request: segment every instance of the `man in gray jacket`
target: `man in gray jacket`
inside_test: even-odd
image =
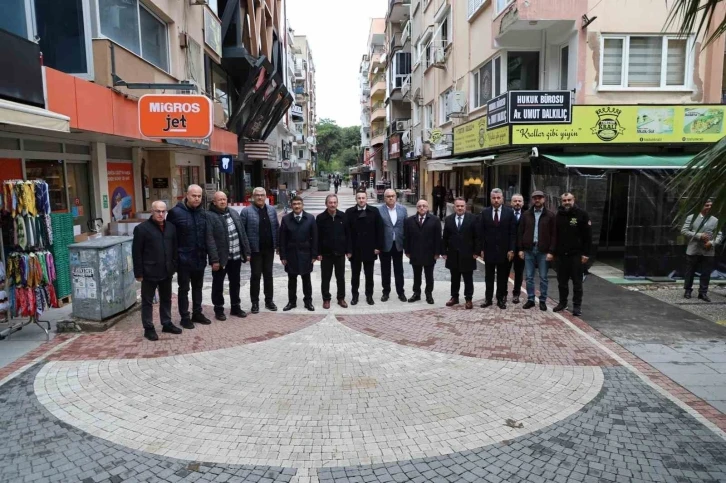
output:
[[[700,267],[700,281],[698,298],[706,302],[711,301],[707,294],[711,274],[714,269],[715,251],[715,246],[721,244],[723,237],[721,232],[716,233],[718,226],[718,219],[710,215],[712,204],[711,200],[707,200],[699,214],[695,215],[688,215],[680,232],[686,237],[688,243],[686,252],[687,260],[684,285],[684,298],[691,299],[693,281],[696,270]]]
[[[234,209],[230,209],[227,205],[227,197],[224,192],[220,191],[215,194],[207,212],[212,223],[212,230],[219,256],[220,270],[213,272],[212,293],[212,298],[216,319],[222,321],[227,320],[224,311],[224,298],[223,291],[225,277],[229,279],[229,291],[231,306],[230,315],[241,317],[246,317],[245,311],[241,308],[240,297],[241,264],[246,263],[252,253],[245,230],[242,225],[240,216]]]
[[[385,204],[378,207],[383,223],[383,249],[380,255],[382,284],[382,302],[387,302],[391,291],[391,263],[393,263],[396,290],[399,300],[403,302],[407,301],[405,294],[403,268],[404,222],[407,216],[406,208],[397,203],[397,194],[392,188],[384,191]]]

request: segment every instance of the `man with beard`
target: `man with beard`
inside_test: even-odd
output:
[[[684,298],[691,299],[692,287],[696,269],[700,266],[700,274],[698,298],[706,302],[711,302],[708,293],[711,274],[714,268],[715,252],[715,246],[721,244],[723,237],[721,231],[717,232],[718,224],[718,219],[710,215],[712,204],[712,200],[706,200],[700,213],[696,215],[689,215],[686,219],[681,232],[687,239],[688,243],[686,254],[687,258],[687,266],[684,278]]]
[[[514,268],[514,283],[512,293],[513,298],[512,302],[518,305],[521,292],[521,288],[522,284],[525,265],[524,259],[523,259],[516,255],[510,263],[510,270]],[[522,194],[514,194],[511,199],[510,205],[514,212],[516,222],[515,224],[517,230],[520,225],[522,216],[524,212],[523,209],[524,202]],[[515,254],[522,248],[518,245],[515,249]]]
[[[518,258],[524,262],[526,267],[526,283],[528,298],[527,302],[523,305],[523,309],[529,309],[535,306],[536,297],[534,280],[536,264],[539,268],[540,284],[540,297],[539,308],[543,311],[547,310],[546,302],[548,290],[548,275],[549,265],[553,258],[556,248],[556,239],[555,214],[544,207],[545,194],[538,190],[532,193],[532,200],[533,206],[521,216],[518,233],[518,245],[519,249]]]
[[[506,309],[507,286],[510,264],[513,258],[516,241],[516,219],[511,208],[503,205],[503,194],[501,189],[495,187],[490,194],[491,206],[481,212],[479,226],[481,255],[485,263],[485,279],[486,283],[485,296],[485,302],[481,305],[482,309],[493,305],[492,298],[494,294],[495,278],[496,273],[496,290],[497,306],[502,310]]]

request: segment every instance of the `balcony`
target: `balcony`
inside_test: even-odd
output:
[[[514,0],[493,20],[492,34],[496,42],[503,46],[514,45],[531,36],[532,40],[541,38],[542,30],[572,28],[577,21],[587,12],[588,6],[587,0]],[[506,0],[493,0],[497,4],[506,4]]]
[[[371,84],[372,85],[371,92],[371,97],[385,96],[386,88],[386,84],[385,75],[379,74],[372,79]]]
[[[373,131],[372,130],[371,137],[371,143],[370,141],[371,146],[379,145],[384,143],[384,140],[386,136],[386,130],[384,129],[377,129]]]
[[[372,122],[380,121],[386,119],[386,113],[385,106],[383,102],[375,102],[371,107],[371,118]]]
[[[398,23],[406,21],[410,16],[411,0],[389,0],[389,4],[387,16],[387,21],[394,23]]]
[[[401,45],[405,45],[407,41],[411,40],[410,39],[412,26],[411,25],[411,20],[407,21],[400,36],[400,39]]]

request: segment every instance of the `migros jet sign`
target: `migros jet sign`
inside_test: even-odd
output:
[[[149,94],[141,97],[139,101],[139,128],[142,135],[149,138],[174,138],[201,139],[209,137],[212,133],[213,127],[212,114],[213,114],[211,101],[205,96],[199,95],[161,95]]]

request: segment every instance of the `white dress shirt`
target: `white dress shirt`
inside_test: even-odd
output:
[[[388,209],[388,213],[391,220],[393,226],[395,227],[395,226],[397,222],[397,208],[395,204],[392,209],[387,207]],[[393,239],[395,242],[396,236],[396,234],[394,229],[393,234]]]

